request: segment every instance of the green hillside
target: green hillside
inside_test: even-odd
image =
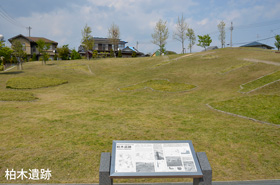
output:
[[[256,59],[280,63],[280,54],[268,50],[241,48],[225,49],[197,53],[184,57],[175,55],[162,57],[125,59],[119,58],[96,60],[60,61],[48,62],[47,66],[42,66],[40,62],[33,62],[25,63],[23,71],[12,70],[0,73],[0,141],[0,183],[12,183],[4,179],[6,169],[45,169],[49,168],[52,172],[52,178],[48,183],[98,183],[98,173],[100,156],[101,152],[110,152],[112,147],[112,140],[192,140],[196,152],[206,152],[213,170],[213,181],[237,180],[280,179],[280,173],[280,83],[277,75],[267,77],[260,82],[255,80],[270,74],[279,74],[280,66],[270,64],[249,62],[242,59],[247,58]],[[31,77],[41,79],[60,79],[61,83],[52,86],[40,84],[40,88],[35,88],[36,83],[28,83],[28,89],[24,88],[20,90],[6,88],[7,84],[16,79],[27,79]],[[161,182],[161,179],[120,180],[116,182]],[[243,85],[255,81],[247,93],[241,92]],[[33,99],[17,98],[20,94],[15,92],[28,92],[28,96],[32,95]],[[183,179],[164,179],[164,181],[183,181]],[[22,183],[21,179],[12,182]],[[47,183],[43,180],[35,183]],[[49,83],[42,80],[39,83]],[[33,182],[28,180],[23,183]]]

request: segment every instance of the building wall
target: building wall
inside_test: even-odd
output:
[[[22,42],[20,43],[24,46],[23,49],[29,56],[31,53],[31,46],[30,42],[26,39],[21,37],[17,38],[13,41],[19,40],[18,41],[20,42]]]

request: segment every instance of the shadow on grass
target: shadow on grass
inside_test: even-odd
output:
[[[0,72],[0,75],[5,75],[16,74],[20,74],[24,72],[22,71],[9,71],[5,72]]]

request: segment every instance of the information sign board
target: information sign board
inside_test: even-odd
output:
[[[194,178],[203,177],[202,172],[199,164],[191,141],[187,140],[181,140],[179,141],[113,141],[112,156],[111,162],[110,177],[113,178],[126,178],[149,177],[153,178],[158,177],[185,177]]]

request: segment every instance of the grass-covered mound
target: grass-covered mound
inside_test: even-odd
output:
[[[7,81],[6,86],[7,88],[18,89],[32,89],[46,87],[55,86],[67,83],[68,81],[66,80],[54,78],[44,77],[26,76],[24,77],[16,77],[12,78]]]
[[[277,71],[277,72],[264,76],[248,83],[241,85],[242,89],[241,88],[240,92],[249,92],[256,89],[261,87],[272,82],[274,82],[278,80],[280,80],[280,71]]]
[[[239,69],[243,67],[244,67],[254,64],[251,62],[246,62],[232,66],[229,67],[225,69],[220,72],[220,73],[224,74],[222,73],[227,73],[234,70]]]
[[[168,80],[150,80],[145,82],[144,82],[122,88],[119,90],[126,91],[137,90],[149,88],[156,91],[177,92],[181,92],[190,90],[196,87],[197,86],[189,84],[181,83],[173,83]]]
[[[30,101],[38,99],[33,95],[34,94],[30,92],[14,91],[2,91],[4,92],[0,92],[0,101]]]
[[[210,105],[216,109],[248,117],[267,122],[276,124],[280,124],[280,96],[274,95],[255,95],[257,96],[252,96],[237,98],[225,101],[218,102],[210,104]]]

